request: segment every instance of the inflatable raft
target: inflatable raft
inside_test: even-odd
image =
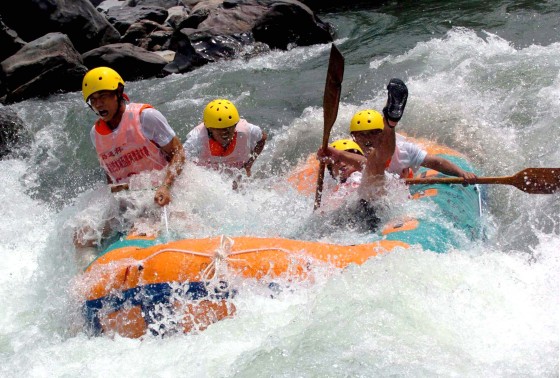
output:
[[[359,245],[340,245],[280,238],[240,237],[221,236],[199,239],[186,239],[164,243],[153,237],[130,236],[114,243],[89,265],[77,282],[84,299],[83,311],[87,328],[93,335],[112,334],[135,338],[149,333],[159,335],[177,332],[200,331],[217,321],[235,314],[235,307],[232,300],[243,280],[251,279],[273,285],[275,280],[304,281],[310,279],[313,268],[321,263],[334,268],[344,268],[351,264],[361,264],[376,255],[407,248],[416,244],[429,251],[444,252],[457,243],[457,231],[471,240],[481,236],[481,202],[479,189],[473,186],[431,184],[410,186],[411,196],[417,200],[434,202],[440,214],[424,219],[409,217],[390,220],[372,236],[373,242]],[[303,194],[311,194],[315,188],[317,171],[316,161],[310,159],[290,176],[289,182]],[[427,151],[446,157],[466,170],[473,170],[466,158],[452,149],[421,141]],[[420,170],[416,176],[423,177],[441,175],[436,171]]]

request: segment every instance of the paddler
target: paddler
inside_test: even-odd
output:
[[[338,182],[336,189],[326,201],[327,207],[330,201],[335,203],[335,208],[339,207],[342,198],[356,191],[360,206],[353,209],[343,209],[342,213],[346,220],[340,218],[333,223],[345,223],[356,219],[367,225],[370,230],[374,230],[379,220],[376,215],[376,208],[380,199],[385,193],[385,181],[396,176],[409,177],[422,166],[436,170],[446,174],[461,177],[468,183],[477,177],[471,172],[465,171],[450,161],[428,153],[415,144],[409,142],[402,136],[396,134],[395,129],[403,114],[407,101],[408,89],[401,79],[391,79],[388,85],[388,99],[382,114],[372,109],[363,110],[356,113],[350,123],[350,132],[353,139],[348,139],[335,141],[326,150],[318,149],[317,158],[325,162],[330,173]]]
[[[154,200],[156,204],[162,207],[171,202],[171,189],[177,177],[182,171],[185,160],[182,144],[164,116],[149,104],[131,103],[124,90],[125,84],[121,76],[114,70],[108,67],[97,67],[87,72],[82,81],[82,92],[84,100],[99,117],[91,129],[90,136],[98,157],[101,167],[105,170],[107,182],[113,192],[128,188],[131,176],[143,172],[157,170],[165,170],[163,177],[155,189]],[[78,230],[75,235],[75,244],[79,247],[91,247],[99,244],[98,240],[87,239],[88,230]]]
[[[232,102],[226,99],[215,99],[207,104],[203,112],[203,122],[190,131],[184,144],[184,148],[187,159],[198,165],[209,167],[232,174],[236,174],[243,169],[247,176],[251,176],[252,165],[263,150],[268,136],[260,127],[250,123],[245,119],[240,117],[237,109]],[[241,175],[238,175],[234,185],[235,189]]]
[[[374,149],[366,159],[360,146],[352,140],[348,139],[337,140],[329,145],[326,150],[319,149],[317,153],[318,159],[324,161],[329,172],[337,184],[331,189],[326,191],[322,212],[330,212],[327,221],[337,227],[343,226],[357,230],[374,231],[377,227],[380,220],[377,215],[378,199],[385,195],[385,180],[397,178],[385,171],[386,166],[385,162],[390,158],[394,149],[394,142],[390,143],[392,132],[387,129],[385,137],[386,143]],[[349,198],[351,203],[346,203]]]
[[[445,174],[464,178],[466,183],[472,183],[476,178],[476,174],[464,170],[450,161],[439,156],[429,154],[417,145],[408,141],[404,136],[397,134],[394,130],[403,115],[407,101],[408,93],[407,85],[401,80],[393,77],[387,86],[388,98],[386,105],[383,109],[383,115],[374,110],[364,110],[355,114],[350,125],[350,133],[353,139],[362,149],[366,157],[374,150],[386,143],[395,144],[394,152],[386,164],[386,171],[398,174],[403,178],[409,178],[418,170],[420,166],[435,170]],[[382,133],[386,126],[390,130],[389,134]]]

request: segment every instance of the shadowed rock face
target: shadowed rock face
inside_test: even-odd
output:
[[[316,18],[309,8],[305,7],[295,7],[288,4],[277,3],[271,7],[265,15],[260,19],[252,30],[255,40],[265,43],[274,49],[287,49],[290,45],[301,46],[307,46],[322,43],[331,39],[331,28],[326,24]],[[308,25],[315,25],[318,27],[312,28]]]
[[[81,56],[74,48],[67,36],[61,33],[50,33],[29,43],[28,43],[15,54],[0,63],[4,78],[4,84],[7,89],[6,103],[17,102],[31,97],[46,96],[57,91],[73,91],[81,87],[81,80],[87,71],[87,67],[83,63]]]
[[[0,54],[0,102],[6,104],[59,92],[81,90],[81,80],[87,70],[102,65],[114,68],[128,81],[188,72],[210,62],[237,57],[249,45],[256,46],[252,50],[256,54],[275,49],[287,49],[291,47],[333,42],[332,27],[318,19],[310,8],[296,0],[107,0],[103,2],[94,0],[20,0],[16,2],[0,0],[0,39],[3,48]]]
[[[0,1],[0,15],[5,25],[15,31],[22,40],[29,42],[41,37],[46,34],[54,32],[59,32],[67,35],[70,39],[76,50],[82,53],[98,46],[119,41],[120,35],[116,29],[111,25],[104,15],[98,12],[88,0],[74,0],[70,1],[60,0],[20,0],[16,1]]]
[[[18,152],[23,152],[21,148],[29,144],[32,139],[31,135],[15,111],[11,109],[2,107],[4,108],[0,108],[0,159]]]

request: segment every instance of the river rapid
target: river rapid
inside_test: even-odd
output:
[[[504,185],[487,186],[484,215],[485,237],[440,255],[417,247],[381,256],[334,274],[317,272],[314,284],[300,284],[274,298],[250,281],[234,300],[239,313],[196,334],[134,339],[89,336],[80,328],[79,307],[72,294],[72,283],[79,270],[74,260],[72,228],[86,221],[95,225],[111,201],[88,134],[96,115],[85,105],[79,91],[11,104],[35,137],[30,147],[15,157],[0,161],[2,227],[0,231],[0,377],[365,377],[384,376],[401,377],[557,377],[559,373],[560,195],[532,195]],[[506,176],[528,167],[560,167],[560,4],[556,1],[392,1],[381,5],[318,14],[337,28],[336,44],[346,60],[339,113],[330,140],[345,137],[352,114],[362,108],[382,109],[386,99],[385,86],[391,77],[403,78],[409,89],[409,101],[398,132],[447,145],[465,154],[481,176]],[[313,201],[286,186],[287,175],[321,145],[323,130],[322,102],[330,44],[274,51],[260,57],[210,64],[190,73],[128,83],[125,89],[132,101],[150,103],[165,115],[181,140],[200,122],[204,105],[218,96],[234,101],[242,117],[262,127],[269,135],[265,149],[253,167],[253,177],[243,180],[242,190],[232,191],[230,179],[188,164],[173,192],[174,200],[168,211],[187,216],[169,220],[165,227],[186,237],[254,235],[314,239]],[[321,241],[351,244],[367,241],[367,236],[345,229],[320,237]],[[135,202],[152,202],[152,191],[131,192]],[[394,196],[396,211],[403,206]]]

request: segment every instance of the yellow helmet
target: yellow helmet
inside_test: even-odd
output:
[[[352,140],[348,139],[341,139],[331,143],[330,146],[338,150],[342,151],[357,152],[361,154],[361,155],[365,155],[364,154],[362,150],[358,144]]]
[[[207,128],[227,128],[236,125],[240,119],[237,109],[231,102],[225,99],[217,99],[210,102],[205,108],[203,114],[203,122]]]
[[[125,85],[124,81],[116,71],[108,67],[97,67],[87,72],[83,79],[82,86],[83,100],[87,102],[91,94],[103,90],[116,90],[119,84]]]
[[[382,130],[384,129],[384,123],[383,116],[378,112],[374,110],[369,109],[360,111],[354,115],[351,121],[350,126],[350,132],[359,131],[365,131],[377,129]]]

